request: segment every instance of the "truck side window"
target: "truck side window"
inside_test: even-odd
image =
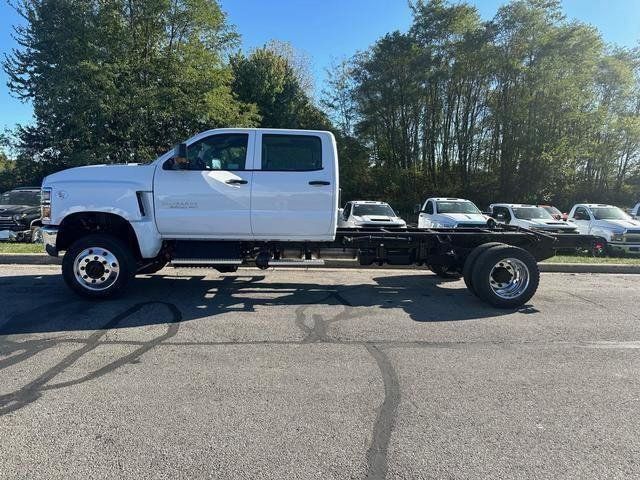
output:
[[[343,217],[346,221],[349,218],[351,211],[352,204],[351,203],[347,203],[343,212]]]
[[[590,217],[588,213],[585,208],[581,207],[578,207],[575,212],[574,215],[574,219],[579,220],[590,220]]]
[[[495,217],[500,217],[500,220],[507,222],[511,220],[511,216],[509,211],[507,208],[503,207],[494,207],[493,209],[493,213]]]
[[[245,169],[247,152],[248,134],[239,134],[232,133],[228,134],[219,134],[206,137],[194,143],[187,148],[187,153],[188,165],[186,169],[198,171],[205,170],[225,170],[236,171]]]
[[[434,212],[433,203],[430,201],[428,201],[426,206],[425,213],[428,214],[433,214]]]
[[[309,171],[322,169],[322,147],[320,138],[316,136],[302,135],[292,135],[266,134],[262,136],[262,160],[261,169],[265,171]]]

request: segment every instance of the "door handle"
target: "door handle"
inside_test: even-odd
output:
[[[247,180],[241,179],[230,179],[225,181],[226,184],[234,185],[247,184],[248,182]]]
[[[315,181],[308,181],[309,185],[316,186],[323,186],[330,185],[330,182],[328,181],[321,181],[317,180]]]

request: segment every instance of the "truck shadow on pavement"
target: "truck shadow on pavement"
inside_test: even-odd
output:
[[[217,278],[200,275],[169,276],[160,274],[138,277],[133,281],[129,292],[118,299],[99,301],[81,299],[67,289],[60,276],[45,276],[27,275],[0,278],[0,298],[5,306],[4,312],[0,313],[0,335],[126,328],[167,323],[163,315],[138,314],[125,316],[115,323],[109,319],[128,308],[143,303],[168,302],[177,307],[181,314],[180,322],[193,321],[230,312],[245,312],[250,315],[258,308],[277,306],[343,305],[347,308],[373,308],[399,310],[417,322],[445,322],[483,319],[511,314],[516,310],[502,310],[486,305],[469,292],[461,281],[448,281],[429,274],[392,275],[373,277],[373,283],[351,284],[283,282],[262,274],[254,275],[237,273],[221,275]],[[536,314],[536,309],[526,306],[517,311]]]

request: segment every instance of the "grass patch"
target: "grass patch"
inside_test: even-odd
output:
[[[640,265],[640,254],[636,257],[597,257],[578,255],[557,255],[544,261],[546,263],[574,263],[597,264],[623,264]]]
[[[0,242],[0,254],[7,253],[39,253],[44,254],[44,247],[42,244],[24,243],[4,242]]]

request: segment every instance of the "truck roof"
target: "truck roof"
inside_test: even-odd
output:
[[[369,204],[386,205],[389,203],[385,202],[377,201],[361,200],[354,200],[347,203],[358,204]]]
[[[490,208],[497,207],[495,206],[506,207],[527,208],[537,208],[537,206],[532,204],[526,204],[506,203],[496,203],[490,205]]]
[[[441,201],[445,201],[462,202],[471,202],[471,201],[467,199],[448,197],[432,197],[428,199],[427,200]]]
[[[574,207],[582,206],[585,207],[591,208],[592,207],[613,207],[613,205],[606,204],[588,203],[581,203],[579,204],[575,204]]]

